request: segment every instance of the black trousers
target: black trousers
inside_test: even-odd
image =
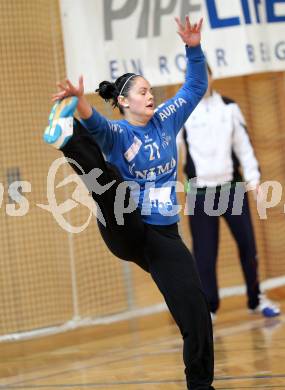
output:
[[[111,252],[120,259],[134,262],[150,274],[164,297],[169,309],[181,332],[184,342],[183,356],[185,365],[185,371],[188,389],[202,390],[212,389],[213,373],[214,364],[212,326],[207,301],[202,289],[197,269],[190,252],[183,242],[178,232],[177,224],[166,226],[159,226],[146,224],[142,221],[139,210],[124,215],[124,225],[118,225],[114,213],[114,204],[117,187],[123,180],[119,172],[113,165],[106,163],[102,154],[94,139],[80,123],[76,121],[73,136],[62,149],[65,157],[75,160],[87,174],[94,168],[98,168],[102,170],[101,176],[97,180],[101,187],[115,179],[116,183],[100,196],[92,191],[92,197],[100,208],[107,223],[106,227],[98,221],[99,229],[104,241]],[[75,165],[70,164],[78,174],[83,174],[81,170]],[[129,192],[125,202],[133,201]]]
[[[206,192],[200,193],[198,190],[194,212],[189,218],[190,227],[192,235],[194,256],[197,264],[203,288],[209,302],[211,312],[215,313],[219,307],[219,302],[218,287],[216,269],[218,252],[219,234],[219,216],[209,215],[205,209],[205,204]],[[236,190],[236,186],[233,185],[225,191],[229,192],[228,201],[228,206],[222,216],[225,220],[238,246],[240,261],[246,284],[248,300],[248,308],[253,309],[258,305],[260,292],[259,285],[257,267],[257,254],[254,233],[250,213],[247,194],[245,192],[241,208],[241,215],[232,215]],[[213,204],[213,209],[218,211],[218,204],[225,190],[221,189],[216,191],[215,188],[208,189],[215,193]]]

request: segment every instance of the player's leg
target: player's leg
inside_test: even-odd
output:
[[[44,141],[61,150],[74,170],[82,179],[101,211],[107,226],[98,223],[100,232],[106,244],[113,254],[122,259],[134,261],[140,265],[143,269],[147,270],[147,265],[144,261],[142,248],[144,236],[144,226],[139,213],[136,209],[131,213],[124,214],[124,225],[118,225],[115,213],[114,206],[118,185],[124,181],[116,167],[106,162],[102,153],[93,136],[90,135],[80,122],[72,117],[76,108],[77,98],[71,97],[57,103],[53,108],[50,117],[50,123],[44,134]],[[128,188],[125,200],[126,203],[133,202]],[[100,170],[100,175],[91,175],[94,168]],[[104,187],[108,188],[104,192]]]
[[[258,271],[257,254],[254,233],[250,213],[247,194],[244,194],[244,197],[242,211],[240,215],[232,215],[232,211],[234,198],[235,189],[233,187],[230,192],[229,207],[223,216],[225,219],[236,242],[238,246],[240,261],[247,288],[248,302],[248,307],[253,308],[257,306],[260,292],[259,288]]]
[[[248,197],[245,192],[244,196],[241,215],[232,215],[232,210],[235,190],[234,187],[231,191],[230,198],[229,207],[224,215],[225,219],[238,246],[241,266],[246,284],[248,300],[248,305],[249,309],[259,311],[266,317],[273,317],[280,314],[280,309],[277,304],[271,301],[263,294],[261,294],[258,275],[258,259],[255,238],[253,226],[250,211]]]
[[[197,194],[194,215],[189,215],[189,223],[192,236],[193,248],[193,252],[197,265],[203,289],[207,297],[210,307],[211,313],[215,313],[219,307],[219,303],[218,286],[216,270],[218,253],[219,231],[219,218],[215,216],[210,216],[205,213],[204,208],[204,202],[205,198],[204,193],[198,196]]]
[[[214,363],[213,350],[212,325],[208,304],[202,289],[195,263],[188,248],[185,246],[178,233],[177,224],[168,226],[160,226],[146,225],[146,247],[145,251],[147,256],[151,275],[163,295],[172,315],[180,329],[184,342],[184,350],[183,354],[188,388],[192,390],[197,389],[212,389],[211,384],[213,380],[213,367]]]

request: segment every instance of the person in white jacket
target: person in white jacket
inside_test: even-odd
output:
[[[248,308],[252,311],[261,313],[266,317],[273,317],[280,314],[280,308],[262,294],[259,287],[257,254],[254,233],[250,213],[246,188],[252,188],[256,194],[259,190],[260,174],[259,167],[247,131],[245,120],[239,107],[234,101],[222,96],[212,89],[212,73],[208,65],[208,89],[205,95],[186,122],[182,131],[186,152],[186,159],[184,171],[188,179],[187,197],[189,205],[189,201],[194,194],[195,201],[190,203],[194,205],[189,212],[189,222],[192,235],[194,253],[203,288],[208,300],[213,320],[219,307],[219,296],[216,270],[219,238],[219,217],[223,216],[238,246],[241,265],[246,284],[248,300]],[[241,176],[239,168],[242,168],[243,177]]]

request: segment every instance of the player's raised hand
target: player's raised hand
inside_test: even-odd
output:
[[[184,25],[181,21],[180,18],[176,17],[175,19],[178,26],[178,30],[177,33],[178,33],[185,44],[190,47],[194,47],[200,44],[201,38],[201,30],[203,21],[202,17],[199,22],[192,25],[191,25],[190,21],[189,16],[186,16]]]
[[[83,76],[80,76],[79,79],[78,86],[73,85],[70,81],[71,80],[66,79],[65,82],[61,82],[57,84],[59,91],[52,96],[52,101],[60,100],[67,97],[72,96],[76,96],[79,98],[83,96],[84,95],[84,91]]]

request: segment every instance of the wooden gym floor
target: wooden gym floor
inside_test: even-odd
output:
[[[176,327],[168,313],[167,312],[114,324],[80,329],[62,334],[21,342],[0,344],[0,389],[78,390],[93,389],[128,390],[163,390],[186,389],[184,379],[182,357],[182,342]],[[285,314],[275,319],[267,320],[258,315],[249,315],[241,297],[229,300],[223,305],[214,328],[216,364],[214,385],[216,389],[285,389]],[[283,296],[282,306],[285,313],[285,301]]]

